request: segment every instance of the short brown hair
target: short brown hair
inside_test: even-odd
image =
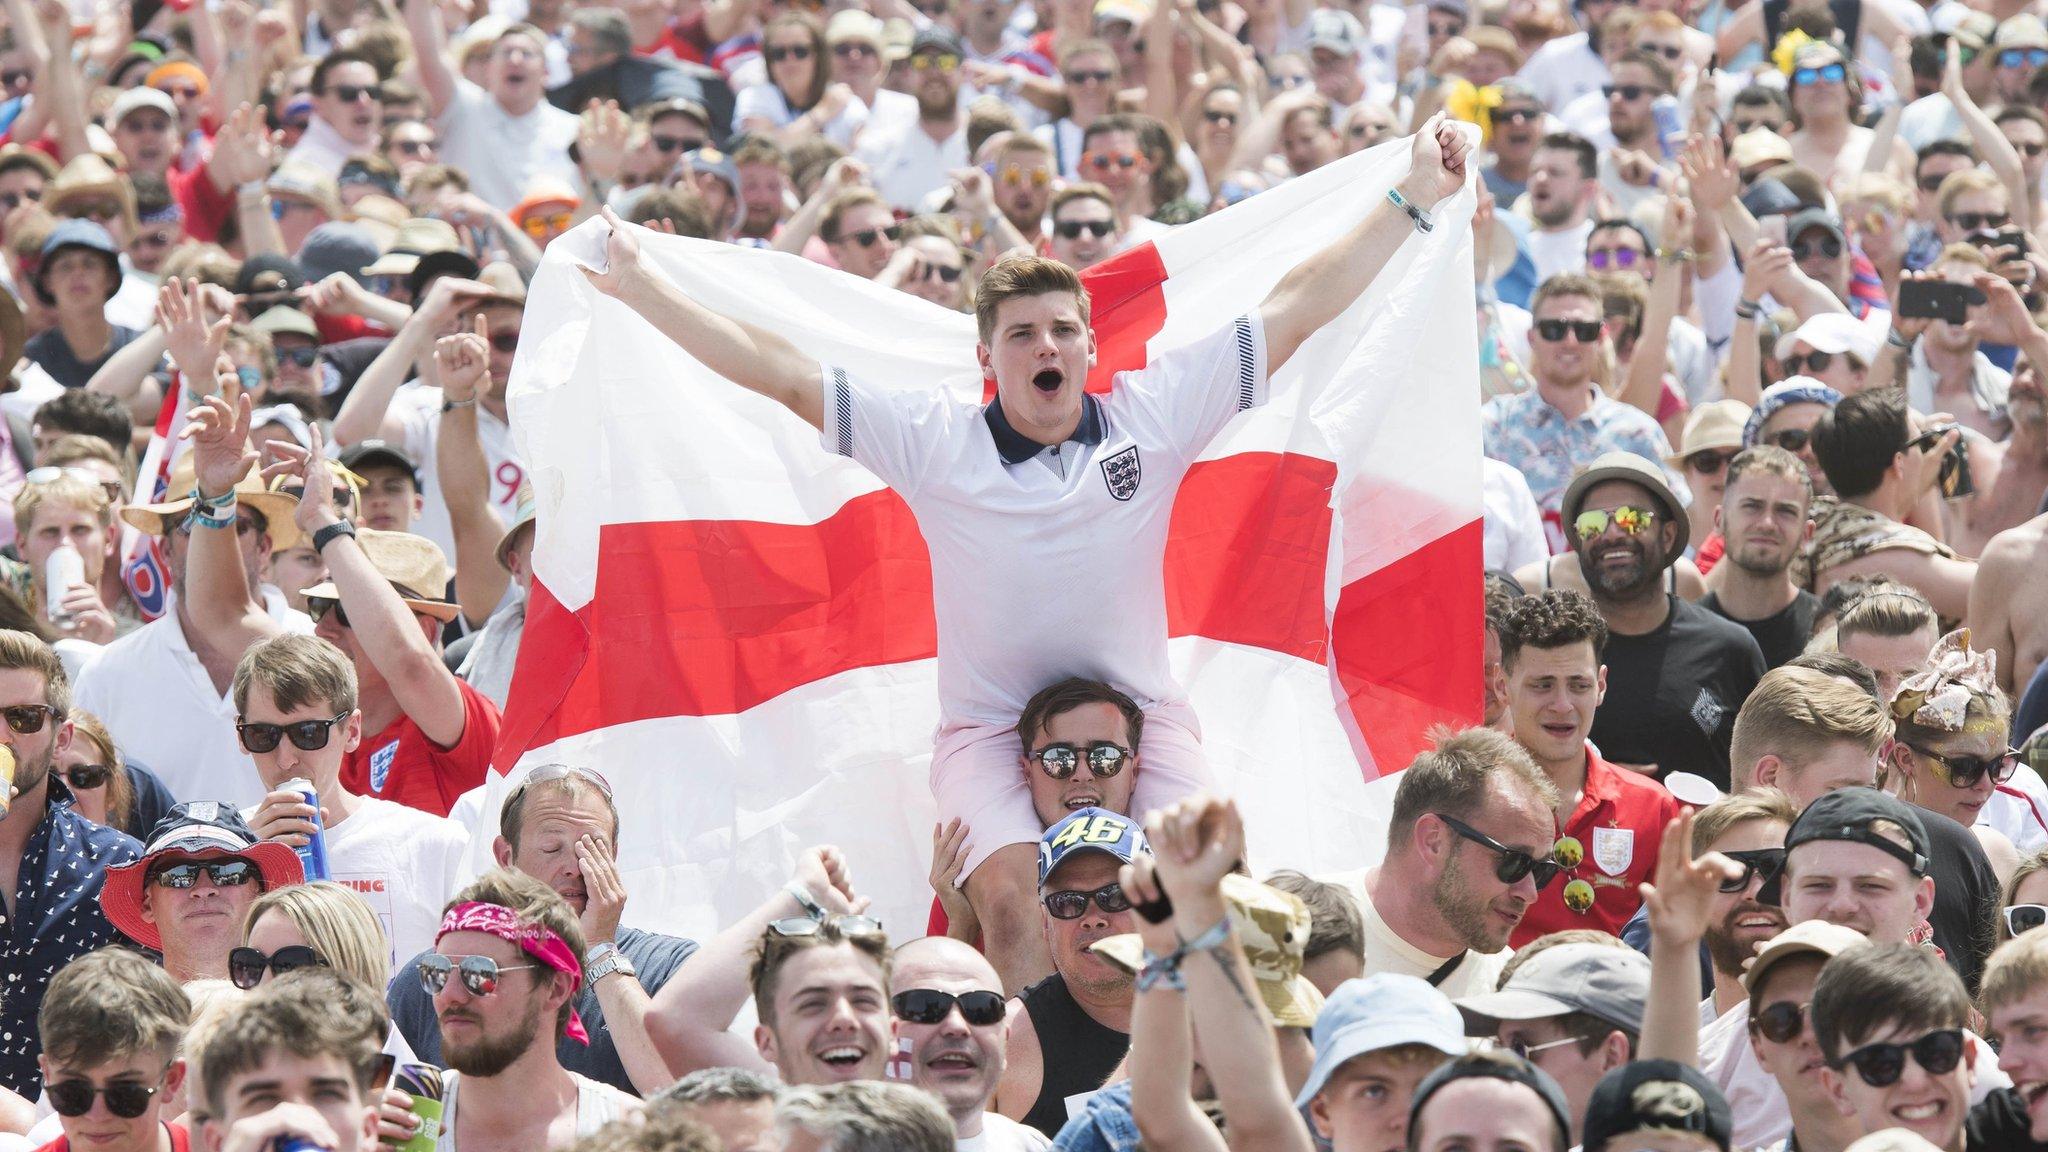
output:
[[[1998,945],[1986,963],[1980,980],[1979,1005],[1987,1019],[2000,1008],[2022,999],[2034,991],[2048,985],[2048,932],[2037,929]]]
[[[338,712],[352,712],[357,705],[358,691],[355,670],[347,656],[327,641],[308,635],[285,633],[265,640],[248,649],[235,669],[231,692],[237,712],[246,717],[252,685],[266,687],[279,710],[287,712],[306,705],[330,706]]]
[[[1016,728],[1025,753],[1029,756],[1036,738],[1053,718],[1088,703],[1109,703],[1116,707],[1125,721],[1133,750],[1140,748],[1144,713],[1131,697],[1105,682],[1077,677],[1069,677],[1040,690],[1025,704]]]
[[[349,1068],[359,1094],[369,1091],[389,1029],[389,1017],[380,993],[333,968],[313,967],[293,971],[266,984],[232,1007],[207,1040],[200,1056],[201,1093],[210,1116],[218,1120],[227,1117],[227,1089],[232,1079],[258,1070],[279,1051],[300,1057],[333,1056]]]
[[[1009,300],[1048,294],[1071,294],[1075,299],[1083,325],[1090,322],[1091,297],[1075,271],[1060,261],[1036,256],[1002,258],[984,273],[977,288],[976,315],[979,336],[984,345],[991,343],[995,333],[997,313],[1002,303]]]
[[[1885,708],[1864,691],[1811,668],[1781,667],[1767,673],[1744,702],[1734,724],[1730,758],[1735,780],[1741,788],[1753,784],[1754,767],[1766,755],[1774,756],[1800,770],[1841,743],[1852,743],[1874,756],[1894,729]]]
[[[834,193],[827,202],[820,220],[818,235],[828,243],[840,243],[846,238],[840,232],[845,215],[854,208],[864,205],[873,205],[888,208],[888,203],[878,192],[868,187],[851,187]]]
[[[485,873],[457,893],[444,908],[444,913],[460,904],[475,902],[497,905],[511,910],[522,925],[536,925],[554,932],[579,959],[586,953],[586,942],[578,918],[561,896],[545,883],[515,870],[500,868]],[[564,1034],[578,996],[573,992],[558,1010],[555,1033],[558,1040]],[[552,981],[555,969],[538,964],[530,973],[536,986],[542,986]]]
[[[611,820],[613,848],[617,847],[619,818],[614,799],[590,771],[563,764],[536,765],[507,796],[500,812],[500,834],[516,853],[521,839],[525,805],[534,793],[545,791],[596,795],[602,802]]]
[[[1967,1026],[1971,1006],[1968,993],[1954,969],[1934,952],[1914,944],[1876,944],[1848,949],[1825,962],[1815,986],[1809,1014],[1816,1041],[1829,1064],[1839,1069],[1844,1055],[1887,1028],[1896,1028],[1908,1035]]]
[[[1048,218],[1056,220],[1059,214],[1068,204],[1083,200],[1098,200],[1115,212],[1116,204],[1114,197],[1104,185],[1090,181],[1080,181],[1065,185],[1054,192],[1048,207]]]
[[[1836,621],[1837,648],[1844,634],[1860,634],[1890,638],[1908,637],[1929,629],[1939,631],[1939,619],[1930,601],[1916,589],[1903,584],[1889,584],[1865,592],[1843,607]]]
[[[1809,506],[1812,498],[1812,483],[1810,475],[1796,456],[1781,447],[1770,444],[1761,444],[1739,452],[1730,463],[1725,480],[1725,487],[1732,487],[1739,479],[1752,474],[1771,475],[1798,483]]]
[[[1961,196],[1975,192],[1996,192],[2003,196],[2008,194],[1997,176],[1986,170],[1978,168],[1966,168],[1952,172],[1943,179],[1936,194],[1938,211],[1944,219],[1948,216],[1955,200]]]
[[[1296,896],[1307,906],[1311,917],[1310,937],[1304,948],[1304,961],[1341,950],[1363,958],[1365,952],[1363,918],[1357,901],[1343,885],[1317,880],[1297,871],[1283,870],[1266,878],[1265,883],[1270,887]]]
[[[816,948],[846,945],[876,964],[885,994],[890,984],[892,958],[886,935],[882,933],[852,934],[841,931],[836,920],[827,918],[814,933],[798,936],[783,935],[771,927],[761,934],[749,972],[749,985],[755,999],[757,1014],[763,1024],[773,1029],[776,987],[781,970],[796,954]]]
[[[1522,747],[1506,734],[1492,729],[1476,727],[1460,730],[1440,728],[1431,733],[1433,747],[1417,756],[1403,773],[1396,790],[1388,836],[1390,848],[1407,845],[1417,819],[1426,814],[1437,813],[1464,819],[1478,812],[1501,777],[1510,778],[1532,793],[1547,807],[1554,808],[1558,801],[1557,787]]]
[[[1603,314],[1605,295],[1599,283],[1588,275],[1576,273],[1560,273],[1545,280],[1537,289],[1530,301],[1529,310],[1533,314],[1546,303],[1554,299],[1567,297],[1584,298],[1603,308]]]
[[[52,648],[40,638],[27,632],[11,630],[0,630],[0,670],[25,670],[41,674],[45,680],[44,703],[61,717],[68,716],[71,708],[71,692],[62,663]]]
[[[159,966],[129,948],[109,946],[74,960],[60,969],[48,984],[38,1013],[37,1025],[44,1052],[52,1064],[73,1068],[85,1068],[132,1056],[152,1054],[167,1062],[174,1057],[191,1015],[191,1002],[177,982]]]
[[[1786,794],[1775,788],[1730,794],[1698,811],[1693,824],[1691,850],[1695,857],[1708,851],[1714,843],[1738,825],[1759,820],[1776,820],[1789,826],[1797,820],[1798,810]]]

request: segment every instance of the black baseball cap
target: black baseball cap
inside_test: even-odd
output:
[[[1729,1150],[1732,1137],[1732,1111],[1719,1088],[1697,1070],[1670,1060],[1637,1060],[1608,1073],[1599,1082],[1589,1100],[1584,1118],[1582,1147],[1588,1152],[1602,1152],[1607,1140],[1645,1129],[1698,1133],[1712,1141],[1724,1152]]]
[[[339,459],[341,464],[360,475],[364,467],[380,465],[394,466],[403,469],[411,478],[417,490],[423,487],[417,463],[402,447],[386,440],[373,438],[361,441],[342,453]]]
[[[1891,795],[1871,787],[1857,786],[1832,790],[1811,803],[1787,832],[1785,847],[1788,853],[1802,844],[1819,841],[1841,841],[1867,844],[1902,862],[1916,878],[1927,874],[1929,863],[1929,840],[1923,822],[1912,806]],[[1764,904],[1778,904],[1782,871],[1761,889],[1757,899]],[[1907,848],[1873,826],[1883,820],[1903,829],[1911,845]]]
[[[1551,1076],[1525,1059],[1504,1053],[1490,1051],[1466,1056],[1440,1065],[1417,1086],[1411,1101],[1407,1133],[1409,1146],[1415,1146],[1419,1116],[1429,1100],[1435,1093],[1454,1081],[1475,1078],[1492,1078],[1526,1086],[1536,1093],[1546,1106],[1558,1127],[1559,1146],[1570,1146],[1570,1108],[1562,1089]]]

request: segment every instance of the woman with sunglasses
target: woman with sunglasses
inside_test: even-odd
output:
[[[1876,140],[1874,131],[1853,122],[1859,110],[1862,81],[1860,69],[1832,43],[1818,42],[1802,45],[1794,54],[1788,82],[1796,128],[1789,138],[1797,163],[1831,186],[1837,173],[1852,174],[1866,169],[1866,157]],[[1877,167],[1902,180],[1910,178],[1915,159],[1910,148],[1894,136],[1890,154]]]
[[[762,53],[767,65],[768,81],[742,88],[737,95],[732,119],[738,132],[765,134],[785,148],[809,137],[822,136],[847,149],[869,116],[867,107],[846,84],[831,83],[826,58],[828,50],[824,26],[808,12],[790,10],[768,20],[762,36]]]
[[[247,991],[294,969],[313,966],[333,967],[372,988],[383,988],[389,981],[392,949],[373,909],[360,895],[334,882],[322,881],[272,890],[252,904],[240,945],[229,953],[229,976],[236,986]]]
[[[2001,943],[2048,924],[2048,848],[2033,852],[2021,860],[2003,886],[1995,931],[1996,938]]]
[[[1972,828],[1995,872],[2003,879],[2011,876],[2020,862],[2014,842],[2001,832],[1978,822],[1988,802],[2012,779],[2019,766],[2017,754],[2009,745],[2010,702],[1996,684],[1991,655],[1970,650],[1967,631],[1944,635],[1931,653],[1927,669],[1903,680],[1889,704],[1896,734],[1884,764],[1889,783],[1901,798]],[[2037,827],[2030,848],[2048,844],[2048,828]]]
[[[101,826],[129,830],[134,804],[134,789],[110,734],[98,718],[87,712],[73,712],[67,717],[73,725],[73,740],[58,756],[52,775],[62,779],[72,795],[74,809],[83,817]]]

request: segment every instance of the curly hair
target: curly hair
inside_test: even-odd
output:
[[[1609,636],[1608,627],[1592,600],[1584,594],[1571,590],[1551,589],[1515,602],[1507,618],[1507,626],[1501,637],[1503,666],[1512,668],[1524,646],[1550,650],[1584,641],[1591,642],[1596,658],[1603,652]]]

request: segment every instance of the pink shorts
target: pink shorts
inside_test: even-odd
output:
[[[1025,782],[1017,730],[986,725],[954,725],[939,732],[930,779],[941,823],[959,817],[967,826],[969,855],[961,874],[964,881],[992,853],[1010,844],[1036,844],[1044,832]],[[1129,815],[1142,819],[1145,814],[1214,787],[1201,747],[1198,723],[1191,705],[1180,703],[1146,708],[1142,739],[1142,761]]]

